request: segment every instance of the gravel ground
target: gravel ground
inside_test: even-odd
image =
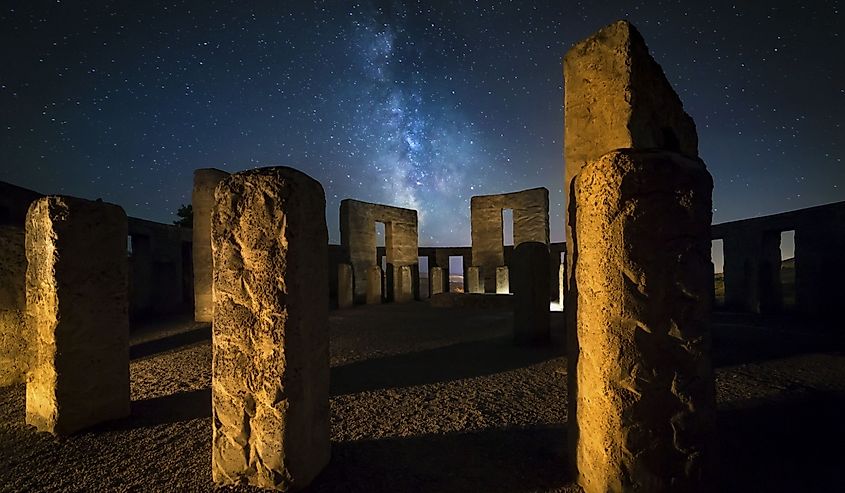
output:
[[[565,353],[561,313],[553,313],[553,345],[546,347],[515,347],[510,340],[510,313],[502,310],[436,309],[422,303],[362,307],[330,313],[331,359],[332,462],[308,490],[318,492],[480,491],[491,492],[580,492],[565,474],[563,450],[566,430]],[[181,321],[134,332],[131,352],[132,416],[64,439],[33,431],[24,424],[24,385],[0,388],[0,491],[258,491],[247,487],[215,488],[210,480],[210,348],[209,327]],[[762,328],[726,318],[714,326],[719,418],[720,491],[837,491],[845,456],[840,445],[845,438],[845,358],[841,337]]]

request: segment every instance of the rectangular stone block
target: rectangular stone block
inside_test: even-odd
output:
[[[330,455],[329,424],[328,268],[326,260],[328,254],[324,191],[317,181],[290,167],[256,169],[235,174],[222,181],[216,191],[216,204],[212,218],[212,244],[214,255],[214,299],[212,383],[212,479],[218,484],[248,484],[287,492],[306,487],[327,463]]]
[[[484,293],[484,288],[483,281],[481,277],[481,269],[476,266],[471,266],[467,268],[465,273],[467,289],[469,293]]]
[[[564,291],[565,292],[566,263],[560,263],[558,270],[558,301],[561,305],[561,309],[565,307],[564,301],[565,299]]]
[[[431,296],[442,293],[446,290],[446,286],[444,272],[441,267],[431,267],[429,270],[430,292]]]
[[[382,292],[383,276],[381,267],[377,266],[370,266],[366,271],[367,280],[366,293],[366,304],[378,304],[382,303]]]
[[[25,288],[26,266],[25,241],[24,228],[15,226],[0,226],[0,386],[5,386],[25,382],[30,362],[30,354],[25,319],[26,303]]]
[[[413,282],[414,278],[411,266],[404,265],[398,268],[396,272],[396,276],[394,284],[394,301],[398,303],[405,303],[414,300]]]
[[[536,242],[524,242],[515,248],[513,261],[514,323],[514,341],[523,344],[538,344],[547,343],[550,339],[550,299],[548,275],[549,263],[549,254],[547,244]]]
[[[192,196],[193,221],[192,232],[192,253],[194,284],[194,309],[196,321],[208,322],[212,321],[214,304],[212,293],[213,283],[212,274],[213,270],[211,244],[211,216],[215,201],[214,193],[217,185],[230,174],[218,169],[211,168],[195,169]]]
[[[68,197],[50,196],[35,201],[28,212],[26,226],[26,255],[28,263],[26,274],[27,323],[33,350],[33,362],[26,390],[26,422],[41,431],[65,435],[101,422],[129,415],[130,400],[129,385],[127,219],[123,210],[116,205]]]
[[[506,266],[500,266],[496,268],[496,294],[510,294],[509,273],[509,268]]]
[[[685,492],[713,491],[710,474],[715,403],[714,379],[710,361],[711,215],[712,179],[700,160],[665,151],[639,151],[627,149],[614,151],[587,165],[574,181],[576,215],[574,279],[578,290],[577,345],[568,351],[577,363],[577,413],[574,418],[579,483],[586,493],[614,491]]]
[[[352,266],[349,264],[338,264],[338,307],[342,309],[352,307],[353,305],[353,279]]]

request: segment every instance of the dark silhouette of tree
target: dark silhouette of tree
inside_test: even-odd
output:
[[[176,216],[180,219],[173,221],[173,224],[181,227],[188,228],[192,228],[193,220],[193,210],[191,204],[182,204],[177,211]]]

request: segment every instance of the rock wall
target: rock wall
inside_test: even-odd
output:
[[[32,204],[27,216],[26,233],[26,253],[28,264],[26,275],[27,322],[32,339],[33,361],[26,390],[26,422],[41,431],[65,435],[98,423],[129,415],[128,275],[126,255],[127,219],[122,209],[115,205],[68,197],[43,197]]]
[[[484,292],[496,293],[496,268],[505,264],[505,248],[503,242],[503,227],[502,210],[513,209],[513,225],[514,247],[524,242],[533,241],[549,244],[549,209],[548,190],[544,188],[537,188],[522,191],[496,195],[476,196],[471,198],[472,265],[480,267],[484,282]]]
[[[386,297],[389,301],[393,301],[394,279],[395,271],[402,266],[411,266],[414,278],[414,298],[419,298],[418,231],[417,211],[413,210],[359,201],[345,198],[340,204],[340,222],[341,244],[347,250],[355,281],[355,300],[360,303],[365,300],[367,291],[367,269],[377,264],[375,222],[385,223],[386,269],[387,284]]]
[[[213,414],[212,475],[214,482],[226,484],[243,483],[287,492],[308,485],[329,460],[329,375],[327,238],[324,191],[318,182],[291,167],[254,169],[232,175],[218,186],[212,222],[215,303],[213,324],[212,401]]]
[[[217,185],[230,174],[218,169],[211,168],[195,169],[192,196],[193,222],[192,233],[193,237],[192,248],[194,303],[194,317],[196,321],[211,321],[213,317],[213,310],[214,304],[212,292],[213,280],[212,280],[211,219],[212,212],[215,202],[215,190]]]

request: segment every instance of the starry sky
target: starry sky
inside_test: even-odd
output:
[[[418,209],[421,246],[470,245],[469,198],[473,195],[508,192],[545,185],[550,191],[551,240],[563,241],[563,99],[561,59],[571,45],[612,21],[626,17],[636,25],[698,126],[701,154],[714,177],[714,221],[721,222],[845,200],[845,173],[842,123],[845,118],[845,43],[842,6],[838,0],[803,2],[574,1],[328,2],[90,2],[4,1],[0,9],[0,179],[42,192],[99,198],[122,205],[129,215],[170,223],[179,204],[189,203],[193,169],[208,166],[234,171],[260,166],[288,165],[319,179],[326,192],[330,241],[339,242],[338,209],[341,199],[351,198]]]

